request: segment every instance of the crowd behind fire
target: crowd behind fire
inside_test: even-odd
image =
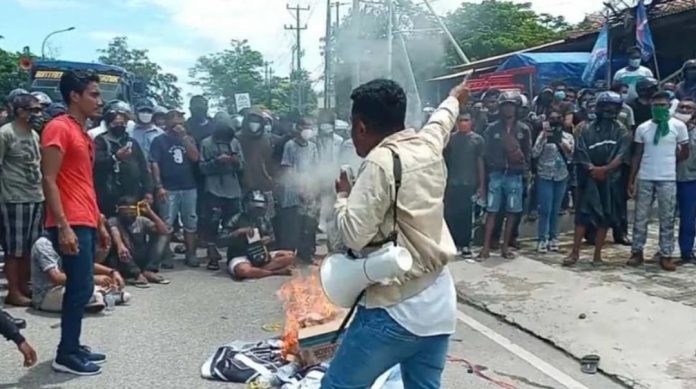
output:
[[[0,232],[8,289],[5,303],[48,311],[82,310],[82,306],[62,302],[82,292],[65,286],[67,263],[61,263],[58,250],[69,250],[72,236],[81,251],[94,249],[93,290],[86,298],[88,309],[99,310],[110,304],[127,302],[131,296],[123,290],[125,284],[141,288],[170,283],[159,270],[174,268],[174,253],[184,254],[186,266],[199,267],[196,248],[206,248],[207,270],[220,270],[221,248],[226,248],[226,269],[235,280],[288,274],[296,261],[311,263],[315,257],[317,232],[326,233],[330,250],[340,247],[333,220],[334,182],[339,170],[359,172],[361,162],[354,151],[348,122],[338,120],[331,110],[323,110],[315,117],[279,117],[260,108],[248,108],[235,115],[220,111],[211,117],[207,100],[202,96],[191,97],[188,120],[184,111],[157,106],[145,98],[132,106],[119,100],[101,103],[98,90],[89,89],[99,79],[95,74],[67,72],[60,84],[64,101],[81,101],[79,108],[91,124],[83,127],[60,103],[53,103],[46,94],[16,89],[7,97],[7,120],[0,130]],[[682,263],[694,262],[696,206],[696,59],[685,62],[680,84],[660,83],[641,62],[639,48],[628,50],[629,64],[615,75],[612,84],[577,90],[559,81],[545,87],[536,95],[491,89],[478,93],[460,113],[444,157],[449,172],[445,197],[445,218],[462,257],[483,260],[500,247],[502,257],[514,259],[521,220],[537,221],[538,254],[559,250],[559,215],[573,212],[576,227],[573,248],[562,265],[575,265],[583,239],[595,245],[594,261],[599,263],[607,229],[612,229],[615,243],[632,246],[628,266],[642,265],[651,206],[657,198],[660,229],[658,261],[663,270],[675,271],[677,262],[673,258],[675,217],[679,217],[679,245]],[[90,199],[84,197],[85,185],[93,185],[100,218],[92,246],[83,244],[83,230],[63,234],[61,220],[43,207],[55,199],[48,192],[59,182],[64,211]],[[483,248],[475,255],[472,251],[473,230],[480,219],[485,227]],[[61,171],[45,157],[47,147],[63,152]],[[69,158],[66,151],[83,148],[89,159]],[[628,201],[636,199],[630,242]],[[17,332],[11,338],[23,345],[30,364],[31,354]],[[86,164],[93,164],[93,180],[83,176]],[[91,117],[89,102],[98,107],[99,117]],[[72,127],[93,129],[73,133]]]

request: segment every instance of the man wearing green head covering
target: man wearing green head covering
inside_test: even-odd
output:
[[[636,129],[634,141],[635,147],[629,184],[629,195],[636,199],[632,252],[628,266],[640,266],[643,262],[643,249],[646,242],[648,221],[654,197],[658,199],[659,219],[659,263],[664,270],[673,271],[677,269],[671,258],[674,245],[674,229],[677,188],[676,183],[676,163],[689,157],[689,136],[686,124],[670,116],[670,95],[666,92],[662,91],[654,94],[651,99],[652,119],[642,124]]]

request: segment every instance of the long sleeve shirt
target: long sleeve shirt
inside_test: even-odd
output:
[[[8,340],[13,342],[18,345],[24,342],[25,338],[21,334],[12,317],[4,311],[0,310],[0,334]]]
[[[566,132],[562,132],[561,142],[571,151],[568,152],[557,144],[548,142],[548,137],[544,137],[544,132],[540,133],[532,150],[532,154],[533,158],[538,158],[537,165],[537,176],[545,180],[558,181],[565,180],[569,175],[568,162],[572,160],[574,145],[574,139],[572,135]]]
[[[218,197],[233,199],[237,199],[242,197],[240,178],[244,168],[245,163],[244,156],[240,142],[235,138],[228,140],[220,140],[213,136],[209,136],[201,141],[201,160],[198,167],[205,178],[205,190],[209,193]],[[217,160],[217,158],[224,154],[231,156],[235,154],[239,160],[235,163],[224,163]]]

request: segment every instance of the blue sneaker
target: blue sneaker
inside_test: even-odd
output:
[[[78,355],[84,359],[95,364],[100,364],[105,363],[107,358],[105,354],[93,352],[90,347],[84,345],[79,347]]]
[[[101,374],[101,367],[84,359],[79,354],[66,354],[64,355],[58,355],[52,364],[53,371],[72,374],[80,376],[89,376]]]

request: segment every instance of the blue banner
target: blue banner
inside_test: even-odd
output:
[[[636,41],[642,52],[644,62],[648,60],[655,54],[655,47],[650,28],[646,9],[644,4],[644,0],[640,0],[636,8]]]
[[[591,86],[596,77],[597,71],[608,62],[608,41],[609,29],[606,23],[601,30],[591,53],[590,58],[582,75],[582,80],[585,85]]]

